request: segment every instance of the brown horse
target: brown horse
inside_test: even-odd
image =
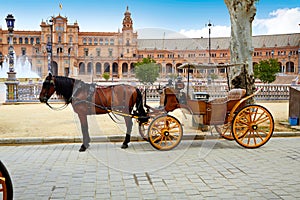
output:
[[[133,114],[132,112],[135,105],[137,111],[134,111],[134,116],[137,116],[140,123],[147,121],[146,113],[143,107],[142,95],[138,88],[128,85],[122,85],[100,86],[84,83],[83,81],[61,76],[52,76],[50,73],[45,79],[39,98],[42,103],[46,103],[50,107],[48,103],[49,98],[56,92],[56,94],[64,98],[66,105],[71,103],[74,111],[77,113],[81,124],[81,129],[83,137],[83,143],[78,151],[85,151],[89,146],[90,140],[88,126],[87,115],[102,114],[113,112],[117,112],[124,117],[127,129],[126,136],[121,148],[127,148],[130,141],[130,136],[132,129],[132,120]]]

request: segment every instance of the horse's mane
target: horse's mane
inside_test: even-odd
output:
[[[57,95],[62,96],[63,96],[68,104],[72,96],[73,90],[75,79],[62,76],[55,76],[55,88]]]

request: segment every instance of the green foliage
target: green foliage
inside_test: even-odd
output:
[[[110,77],[110,74],[106,72],[102,74],[102,76],[107,82]]]
[[[218,75],[213,73],[211,74],[210,75],[211,79],[213,80],[218,79]]]
[[[153,84],[157,79],[159,75],[159,67],[156,63],[156,61],[150,58],[143,58],[142,62],[139,62],[135,64],[135,75],[137,79],[139,79],[140,82],[144,84]]]
[[[277,74],[280,70],[280,67],[277,59],[272,59],[272,58],[268,60],[262,60],[257,64],[254,67],[254,77],[259,79],[264,83],[271,83],[275,81],[276,79],[276,72]]]

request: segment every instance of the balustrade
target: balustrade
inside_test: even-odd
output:
[[[256,95],[255,98],[257,100],[289,100],[289,91],[290,85],[285,84],[257,84],[256,87],[258,88],[262,88],[261,92]],[[42,87],[42,83],[20,83],[18,86],[18,97],[17,102],[39,102],[39,94]],[[190,95],[194,91],[196,92],[201,91],[209,93],[211,99],[223,97],[227,96],[227,85],[219,84],[221,85],[212,85],[208,86],[204,85],[198,86],[190,86]],[[146,95],[147,100],[154,101],[159,100],[160,96],[159,91],[158,93],[159,85],[145,86],[139,85],[141,86],[136,86],[142,91],[147,90]],[[51,97],[51,101],[55,101],[60,100],[58,96]],[[182,90],[185,92],[186,89]]]

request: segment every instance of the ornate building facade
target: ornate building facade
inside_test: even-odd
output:
[[[59,15],[55,17],[51,17],[51,23],[43,21],[40,23],[41,31],[14,31],[13,42],[16,55],[20,57],[27,57],[31,63],[33,69],[43,78],[48,72],[48,58],[46,48],[48,42],[52,42],[52,70],[53,74],[74,77],[82,77],[87,76],[95,79],[101,78],[103,73],[107,72],[112,77],[121,78],[129,78],[134,77],[134,64],[144,58],[149,57],[154,59],[160,66],[161,73],[160,74],[161,78],[165,78],[174,73],[186,73],[176,68],[185,62],[202,63],[208,63],[208,58],[214,63],[230,63],[230,37],[218,38],[211,38],[210,56],[208,46],[209,38],[201,38],[193,39],[189,38],[177,39],[138,39],[138,34],[133,28],[133,21],[128,6],[123,16],[122,29],[116,32],[81,32],[78,23],[69,24],[67,17],[63,17]],[[282,74],[300,74],[300,33],[295,33],[291,34],[273,35],[253,36],[253,64],[257,63],[261,60],[272,58],[277,58],[280,65]],[[5,57],[8,53],[9,40],[8,39],[8,31],[0,28],[0,65],[4,61]],[[205,73],[209,73],[206,71],[194,71],[195,75]],[[221,71],[217,71],[211,70],[211,73],[224,73]]]

